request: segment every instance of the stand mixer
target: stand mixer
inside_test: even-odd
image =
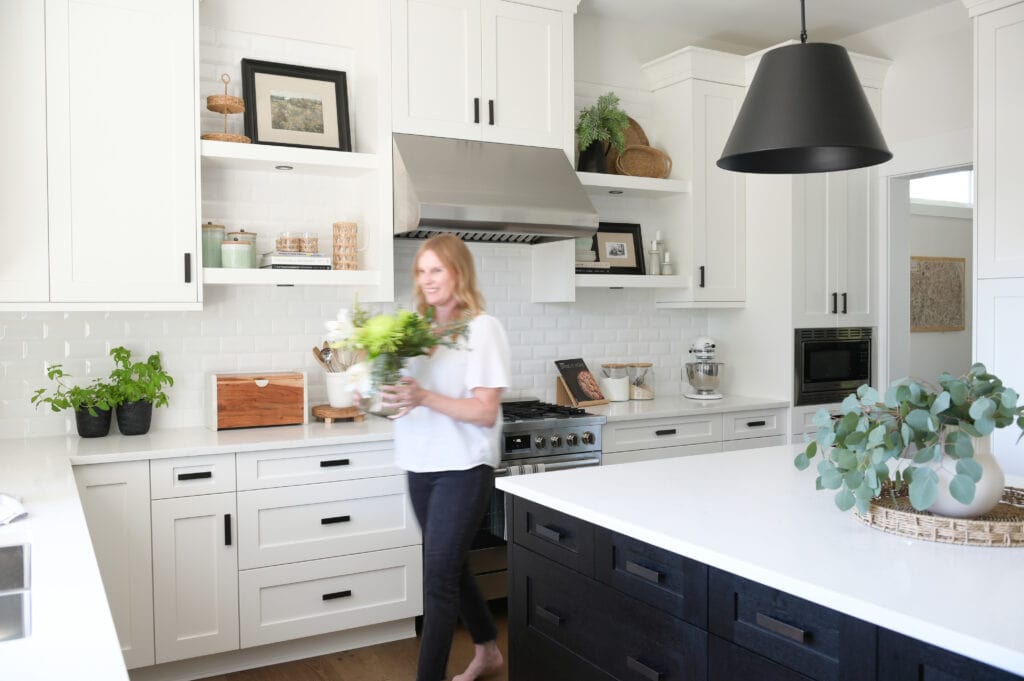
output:
[[[685,397],[692,399],[705,400],[721,399],[723,397],[717,390],[719,384],[720,372],[723,362],[714,361],[716,345],[714,340],[705,336],[697,338],[691,345],[689,352],[696,356],[697,361],[685,363],[686,378],[690,385],[694,388],[695,392],[685,394]]]

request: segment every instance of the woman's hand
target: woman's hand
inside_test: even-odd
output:
[[[400,418],[416,407],[421,405],[427,391],[420,386],[414,379],[404,376],[398,384],[381,386],[382,406],[399,409],[398,413],[388,417],[394,419]]]

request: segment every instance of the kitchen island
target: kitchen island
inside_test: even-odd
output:
[[[798,472],[791,463],[800,446],[782,446],[499,479],[496,485],[505,492],[554,511],[706,566],[711,573],[719,571],[810,602],[856,619],[1018,675],[1024,674],[1024,591],[1019,587],[1024,568],[1024,549],[960,546],[910,540],[860,525],[850,514],[836,511],[830,492],[816,492],[813,471]],[[517,541],[523,528],[517,506],[513,528]],[[515,626],[517,602],[510,603],[510,632]],[[516,580],[516,559],[512,560],[512,580]],[[562,616],[546,614],[561,624]]]

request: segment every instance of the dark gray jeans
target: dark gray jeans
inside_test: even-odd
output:
[[[409,472],[407,476],[411,501],[423,534],[424,560],[424,612],[416,681],[441,681],[445,678],[447,662],[457,619],[460,614],[475,643],[482,643],[496,639],[497,631],[489,609],[469,568],[468,553],[474,536],[481,523],[492,494],[494,476],[492,467],[482,465],[468,470],[421,473]]]

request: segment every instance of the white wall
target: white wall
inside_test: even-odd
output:
[[[947,371],[955,375],[966,371],[972,363],[971,350],[971,321],[973,317],[973,295],[972,238],[973,221],[967,208],[968,217],[954,217],[949,210],[928,210],[932,207],[912,205],[910,225],[910,256],[961,257],[966,260],[965,311],[965,329],[961,331],[935,332],[910,332],[909,375],[933,382],[941,372]]]

